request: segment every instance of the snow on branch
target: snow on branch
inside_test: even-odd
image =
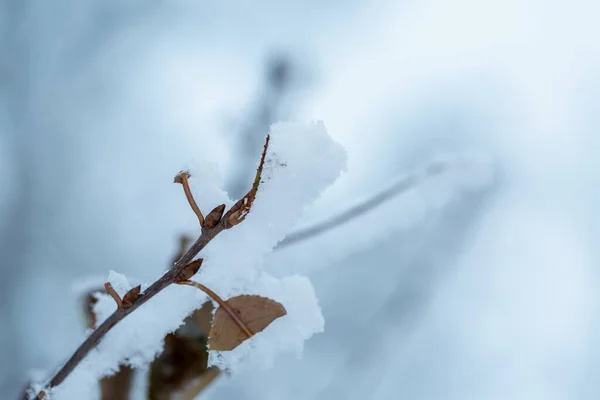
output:
[[[197,175],[182,171],[174,180],[183,186],[185,195],[201,226],[201,235],[172,267],[152,284],[133,282],[123,275],[110,271],[106,287],[108,293],[97,294],[94,310],[97,326],[70,358],[49,381],[33,386],[30,398],[61,399],[92,398],[99,379],[115,373],[122,364],[137,368],[147,366],[162,350],[165,336],[179,327],[185,318],[209,299],[216,302],[215,322],[219,318],[219,326],[213,325],[209,345],[211,363],[234,371],[255,364],[270,365],[277,354],[288,351],[301,352],[305,340],[323,330],[324,322],[312,285],[306,277],[294,276],[277,279],[264,272],[263,260],[296,224],[307,206],[314,202],[323,190],[334,182],[345,168],[346,156],[343,148],[329,137],[322,123],[302,124],[275,124],[267,137],[254,182],[245,196],[235,202],[227,198],[222,190],[205,183],[210,182],[201,172]],[[196,200],[188,183],[200,179],[201,195]],[[202,250],[202,258],[195,258]]]

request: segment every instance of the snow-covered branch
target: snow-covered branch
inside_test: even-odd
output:
[[[114,373],[120,366],[145,367],[161,352],[165,335],[177,329],[186,317],[207,300],[205,291],[186,289],[173,283],[190,282],[194,286],[201,287],[191,278],[197,278],[203,287],[219,293],[231,306],[238,298],[267,298],[280,305],[285,312],[278,311],[266,331],[256,335],[263,327],[252,332],[252,339],[239,341],[231,351],[210,350],[210,363],[235,370],[250,360],[269,365],[278,352],[302,349],[304,341],[323,329],[323,319],[311,284],[305,277],[294,276],[277,279],[264,272],[262,267],[263,259],[293,227],[307,205],[311,204],[327,186],[331,184],[345,167],[345,151],[329,138],[322,123],[314,123],[309,125],[279,124],[272,127],[268,149],[266,143],[254,183],[246,195],[236,202],[231,201],[224,192],[202,181],[203,175],[198,173],[203,195],[194,200],[188,185],[189,174],[181,173],[175,180],[183,185],[188,199],[202,227],[200,236],[174,265],[152,284],[132,283],[122,275],[113,272],[108,276],[113,295],[98,294],[94,309],[99,325],[85,340],[57,373],[47,382],[34,387],[32,397],[42,399],[42,389],[46,399],[88,398],[100,378]],[[251,329],[253,321],[243,321],[237,328]],[[199,272],[201,262],[193,260],[201,251],[204,262]],[[241,317],[251,311],[235,309]],[[200,213],[202,209],[213,209],[207,215]],[[215,319],[220,316],[217,308]]]

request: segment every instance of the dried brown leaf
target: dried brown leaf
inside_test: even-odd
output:
[[[285,315],[286,311],[283,305],[271,299],[254,295],[241,295],[226,300],[227,304],[236,312],[238,316],[254,334],[262,331],[275,320]],[[233,350],[248,338],[248,335],[244,333],[240,327],[227,313],[222,307],[219,307],[216,312],[209,335],[209,350],[227,351]]]
[[[225,204],[221,204],[213,209],[205,218],[204,221],[204,228],[208,229],[212,229],[213,228],[218,224],[222,217],[225,209]]]
[[[134,369],[128,366],[120,365],[119,370],[114,375],[103,378],[100,382],[101,396],[101,400],[129,400],[134,373]]]
[[[132,306],[139,296],[140,295],[141,285],[138,285],[130,290],[123,296],[122,303],[123,308],[128,308]]]
[[[179,273],[176,278],[176,281],[184,281],[189,279],[197,273],[203,262],[203,258],[201,258],[191,262],[191,263],[185,266]]]

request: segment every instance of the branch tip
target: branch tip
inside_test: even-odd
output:
[[[246,195],[236,202],[231,208],[226,216],[228,225],[226,228],[230,228],[242,222],[250,211],[257,194],[261,181],[262,174],[270,139],[270,135],[267,134],[260,161],[256,173],[252,188],[248,191]]]
[[[250,191],[245,197],[247,197],[250,204],[250,207],[253,202],[261,182],[261,177],[269,144],[270,138],[270,134],[267,134],[265,140],[261,157],[256,173],[254,182]]]

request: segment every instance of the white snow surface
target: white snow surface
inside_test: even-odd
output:
[[[344,149],[329,137],[323,123],[307,124],[281,123],[272,127],[270,144],[261,185],[251,211],[244,222],[218,236],[200,255],[206,258],[200,272],[194,277],[226,299],[239,294],[256,294],[271,298],[283,304],[288,314],[276,320],[262,332],[232,351],[211,354],[210,363],[235,371],[251,366],[269,367],[278,354],[289,352],[301,355],[304,341],[324,330],[324,321],[313,287],[307,278],[296,275],[276,279],[262,270],[263,259],[297,222],[307,206],[314,202],[323,190],[335,181],[345,167],[346,157]],[[97,382],[99,378],[112,374],[123,362],[140,369],[148,365],[162,349],[164,336],[178,328],[185,317],[200,306],[207,298],[203,292],[192,287],[172,285],[161,292],[115,326],[87,356],[69,377],[49,394],[53,400],[81,398],[92,399],[97,395]],[[195,195],[201,207],[207,207],[206,198],[230,203],[220,189],[210,185],[210,177],[192,172],[196,185],[206,183]],[[95,308],[99,324],[115,311],[116,305],[109,295],[99,294]],[[130,280],[124,275],[111,271],[107,279],[121,296],[141,282]],[[150,285],[142,282],[142,292]]]

